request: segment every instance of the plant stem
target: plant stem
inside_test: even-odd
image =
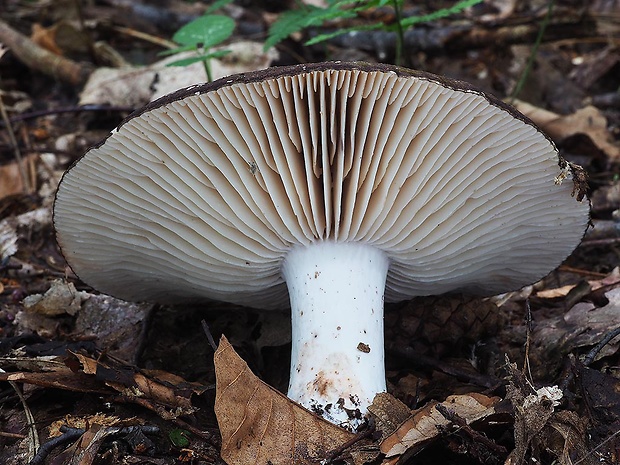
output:
[[[207,82],[211,82],[213,81],[211,69],[209,61],[211,61],[207,58],[206,58],[202,60],[203,65],[207,78]],[[200,55],[204,54],[206,51],[206,49],[200,45],[196,45],[196,52],[199,56]]]
[[[203,62],[207,77],[208,82],[214,81],[213,80],[210,64],[210,59],[205,59]]]
[[[403,59],[403,55],[404,33],[402,25],[402,14],[400,0],[392,0],[395,12],[396,20],[396,30],[397,34],[396,39],[395,64],[399,66],[402,64]]]
[[[521,91],[529,75],[534,63],[540,45],[545,32],[550,20],[555,2],[555,0],[550,0],[548,4],[547,11],[540,28],[535,42],[525,67],[521,74],[517,83],[510,96],[510,103],[512,104]]]

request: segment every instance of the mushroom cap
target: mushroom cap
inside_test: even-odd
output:
[[[384,299],[394,301],[457,290],[488,295],[514,290],[535,282],[557,267],[579,243],[589,222],[589,204],[573,198],[577,186],[572,167],[560,158],[554,144],[528,119],[500,101],[458,81],[388,65],[334,62],[276,68],[238,75],[174,92],[133,114],[97,146],[85,153],[63,176],[54,203],[54,221],[58,242],[71,268],[84,281],[100,291],[128,300],[173,302],[217,299],[260,308],[286,308],[290,303],[280,267],[289,250],[322,241],[360,241],[383,250],[390,260]]]

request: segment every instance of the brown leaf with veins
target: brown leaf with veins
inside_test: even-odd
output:
[[[328,456],[330,452],[353,438],[353,434],[320,418],[289,399],[284,395],[263,382],[252,373],[248,366],[236,353],[224,335],[214,356],[216,379],[216,391],[215,410],[222,437],[221,457],[230,465],[291,465],[315,464]]]
[[[433,402],[418,410],[392,434],[383,440],[381,444],[381,452],[389,458],[404,454],[413,448],[422,447],[437,437],[440,433],[439,426],[449,426],[450,422],[436,407],[440,404],[462,418],[468,423],[482,419],[494,413],[494,406],[501,400],[496,397],[489,397],[476,393],[449,396],[443,403]],[[383,463],[392,463],[390,460]]]

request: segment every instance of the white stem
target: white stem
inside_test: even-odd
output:
[[[291,371],[288,397],[335,423],[352,430],[360,423],[375,395],[386,390],[384,360],[383,299],[389,260],[383,252],[371,246],[357,243],[323,242],[304,247],[296,247],[287,254],[282,270],[290,295],[292,314],[292,342]],[[358,418],[350,418],[354,410],[359,410]]]

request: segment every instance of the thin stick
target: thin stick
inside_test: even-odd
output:
[[[529,75],[532,68],[545,32],[550,21],[554,6],[555,0],[549,0],[546,14],[543,20],[533,47],[529,56],[526,64],[513,91],[510,96],[510,103],[513,104],[515,99],[517,98],[523,87]]]
[[[376,430],[375,426],[373,422],[371,422],[368,429],[356,435],[351,439],[339,447],[330,452],[326,459],[320,463],[322,463],[326,465],[331,463],[346,450],[358,442],[366,438],[370,437],[374,434]]]
[[[74,61],[61,56],[56,55],[44,49],[36,44],[30,39],[14,29],[5,22],[0,19],[0,42],[2,42],[12,51],[16,58],[30,68],[38,71],[73,85],[80,85],[84,83],[92,71],[92,67],[78,63]]]
[[[212,348],[215,352],[217,350],[217,346],[211,333],[208,325],[204,319],[201,322],[203,329]]]
[[[86,105],[70,107],[54,108],[46,110],[33,111],[33,112],[16,115],[10,118],[10,122],[17,122],[52,115],[68,113],[94,112],[98,111],[103,112],[133,112],[137,108],[128,106],[112,106],[93,104],[88,104]]]
[[[164,48],[171,49],[177,48],[178,44],[168,40],[130,28],[118,26],[116,26],[112,29],[118,32],[135,38],[140,39],[153,44],[158,45]]]
[[[84,429],[68,428],[62,435],[54,438],[46,442],[39,447],[36,454],[28,464],[29,465],[38,465],[43,464],[53,449],[60,446],[76,440],[84,433]]]
[[[0,94],[0,114],[5,125],[8,133],[10,142],[12,146],[16,160],[18,164],[20,176],[22,180],[23,186],[26,193],[31,193],[31,186],[23,164],[23,158],[20,151],[13,129],[11,122],[3,102],[2,96]]]
[[[16,439],[24,439],[28,436],[26,436],[22,434],[6,432],[0,431],[0,437],[4,437]]]
[[[524,366],[524,370],[527,370],[528,378],[529,382],[533,384],[533,378],[529,361],[529,356],[531,340],[532,322],[532,316],[529,298],[527,298],[525,302],[526,304],[526,336],[525,349]]]
[[[31,450],[30,456],[35,457],[36,453],[40,447],[40,443],[38,435],[35,424],[35,420],[33,415],[28,406],[26,400],[17,383],[13,381],[9,381],[9,383],[15,391],[19,398],[22,404],[26,418],[27,422],[28,430],[28,437],[30,438],[29,447]],[[4,372],[4,370],[0,369],[0,372]]]
[[[586,367],[592,364],[596,356],[604,347],[606,345],[612,340],[620,334],[620,327],[618,327],[606,334],[601,341],[594,346],[588,353],[584,359],[583,363]]]

